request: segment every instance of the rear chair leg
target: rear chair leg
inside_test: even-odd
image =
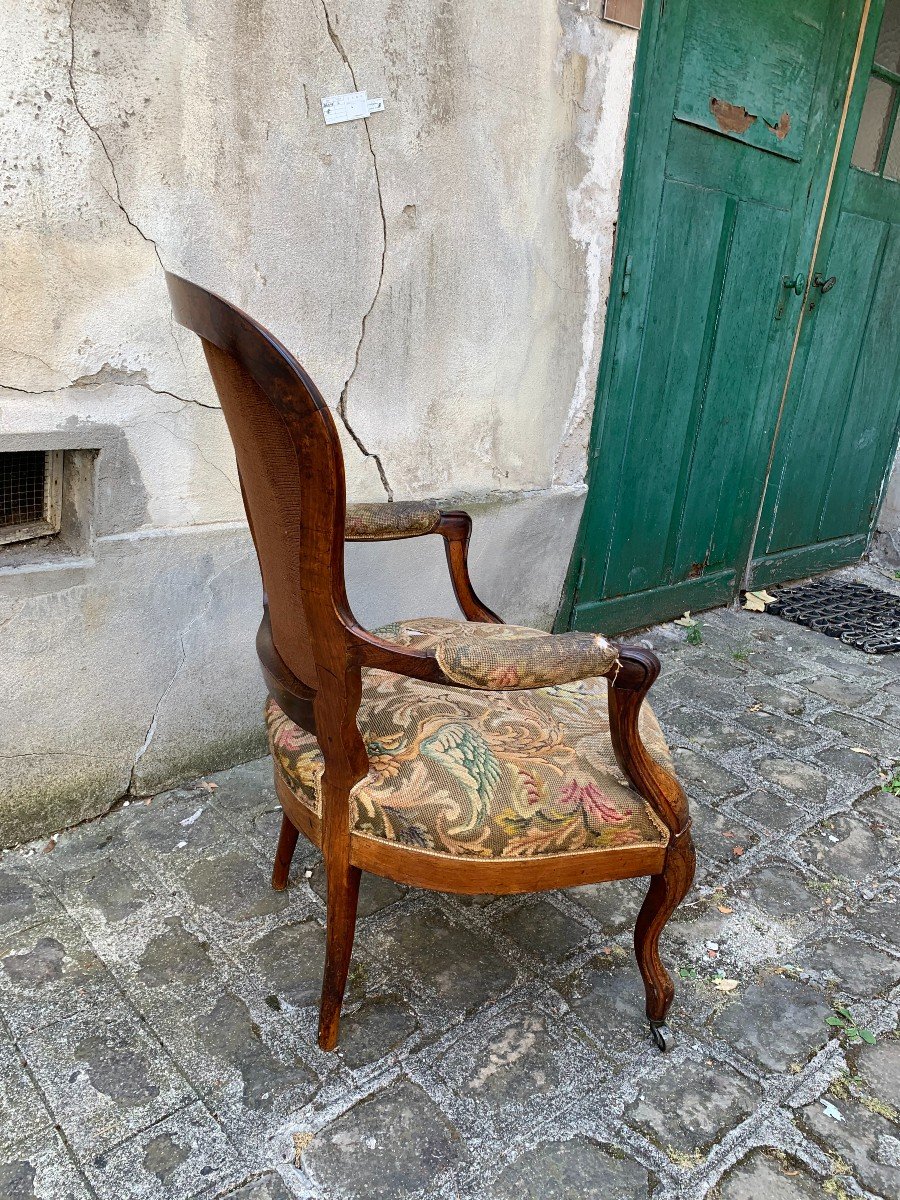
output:
[[[272,878],[272,887],[279,891],[286,889],[289,871],[298,838],[298,830],[284,813],[274,864]]]
[[[326,955],[320,1009],[318,1042],[322,1050],[333,1050],[337,1043],[341,1009],[350,962],[356,922],[358,896],[361,873],[360,868],[343,863],[326,863],[327,890]]]
[[[655,1043],[663,1051],[670,1049],[674,1040],[665,1020],[674,996],[674,984],[658,953],[659,937],[665,925],[690,888],[694,875],[695,855],[689,830],[685,831],[670,843],[661,874],[651,877],[650,886],[637,919],[634,936],[635,951],[646,994],[646,1011]]]

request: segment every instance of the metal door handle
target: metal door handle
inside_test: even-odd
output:
[[[817,272],[814,277],[812,285],[820,289],[822,296],[830,291],[836,284],[837,280],[837,276],[832,276],[827,279],[823,277],[821,273]]]
[[[803,295],[806,285],[806,277],[803,273],[799,273],[795,279],[787,275],[783,276],[782,282],[784,287],[789,290],[793,290],[797,296]]]

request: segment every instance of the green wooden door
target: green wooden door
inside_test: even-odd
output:
[[[862,63],[874,61],[870,72],[860,72],[851,110],[856,134],[842,141],[836,186],[830,199],[814,269],[815,284],[808,295],[794,366],[784,398],[782,417],[755,545],[750,579],[759,586],[805,575],[856,559],[864,551],[878,508],[897,438],[900,411],[900,143],[900,0],[888,0],[880,26],[875,12],[863,49]]]
[[[785,496],[809,468],[804,429],[813,416],[818,358],[814,338],[833,355],[837,305],[831,304],[831,333],[823,319],[839,288],[805,290],[813,255],[832,271],[821,227],[842,127],[858,119],[847,89],[867,46],[858,39],[868,0],[743,0],[739,16],[717,0],[648,5],[639,51],[620,228],[592,441],[589,494],[575,552],[561,626],[615,632],[730,599],[744,580],[758,527],[758,573],[779,559],[783,507],[765,481],[777,478]],[[830,542],[837,497],[825,485],[815,517],[816,531],[784,534]],[[824,472],[861,441],[848,420],[843,448],[822,448],[816,470]],[[880,386],[863,367],[844,387],[845,403],[855,410],[856,396]],[[891,262],[891,237],[884,232],[871,268],[881,281]],[[832,221],[826,246],[852,257],[847,231]],[[785,382],[800,364],[811,369],[803,402],[799,381],[785,392]],[[848,220],[872,220],[853,206],[850,185],[841,192]],[[858,339],[874,338],[879,317],[862,315]],[[859,175],[871,188],[894,189],[889,179]],[[886,459],[894,428],[877,450]],[[865,274],[864,263],[854,263],[853,278]],[[872,282],[872,308],[882,294]]]

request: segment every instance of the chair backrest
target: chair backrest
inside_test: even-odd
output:
[[[331,666],[331,658],[344,647],[345,625],[341,615],[349,614],[343,576],[345,481],[340,443],[331,413],[311,378],[291,354],[263,327],[230,303],[177,275],[165,274],[176,321],[199,335],[235,449],[244,502],[259,562],[268,608],[274,647],[289,670],[310,690],[318,687],[317,665]]]

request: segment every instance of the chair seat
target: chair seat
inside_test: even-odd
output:
[[[476,691],[431,684],[378,669],[363,670],[362,699],[357,720],[370,759],[370,771],[351,791],[351,828],[355,834],[449,855],[509,858],[666,845],[669,833],[649,805],[620,772],[610,743],[606,679],[600,678],[528,691]],[[270,697],[265,708],[270,745],[277,769],[297,800],[320,815],[323,759],[314,736],[292,722]],[[380,637],[419,649],[431,649],[439,640],[471,630],[471,623],[433,618],[398,623],[376,631]],[[667,743],[647,702],[643,704],[639,731],[650,756],[674,774]]]

